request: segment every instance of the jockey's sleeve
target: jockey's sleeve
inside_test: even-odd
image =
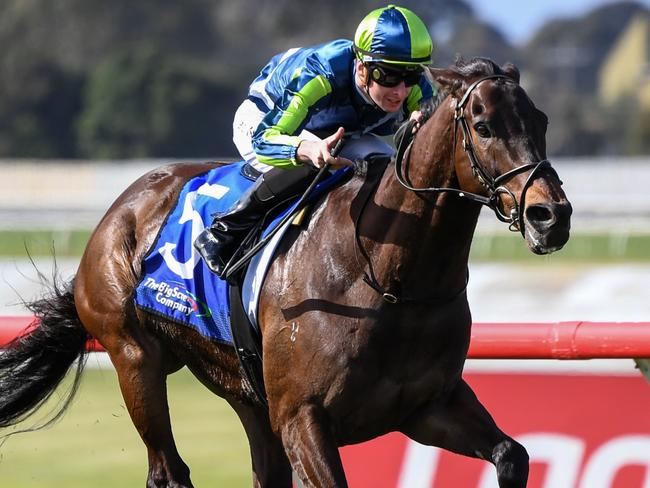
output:
[[[257,128],[252,139],[253,148],[259,162],[273,166],[287,168],[301,165],[296,159],[296,151],[301,139],[297,136],[308,122],[315,109],[323,103],[332,91],[332,86],[329,81],[324,75],[320,74],[314,76],[298,73],[285,89],[281,99],[277,101],[274,107],[264,118]]]
[[[407,115],[410,115],[413,111],[420,110],[421,104],[426,101],[430,100],[434,94],[434,90],[431,84],[422,76],[419,83],[413,86],[407,98],[405,103]]]

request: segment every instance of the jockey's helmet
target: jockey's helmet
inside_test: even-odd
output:
[[[359,59],[365,63],[383,63],[401,65],[409,65],[430,64],[433,47],[431,37],[426,26],[418,16],[408,9],[392,5],[374,10],[363,19],[357,28],[354,39],[354,48]]]

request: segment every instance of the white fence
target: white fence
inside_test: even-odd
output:
[[[109,161],[82,162],[22,160],[18,161],[0,161],[0,229],[41,228],[66,230],[93,228],[116,197],[141,175],[156,167],[169,162],[169,160]],[[565,189],[574,207],[573,231],[650,232],[650,197],[647,186],[650,182],[650,157],[635,159],[555,159],[554,164],[565,184]],[[506,229],[495,218],[486,215],[480,221],[479,230]]]

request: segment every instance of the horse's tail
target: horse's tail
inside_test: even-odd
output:
[[[88,335],[81,323],[74,304],[73,281],[61,287],[53,280],[48,296],[27,304],[36,317],[37,326],[3,347],[6,351],[0,352],[0,427],[7,427],[13,425],[30,416],[47,401],[77,359],[73,382],[56,408],[51,419],[35,428],[41,428],[51,424],[60,418],[70,404],[78,388],[87,357],[86,346]]]

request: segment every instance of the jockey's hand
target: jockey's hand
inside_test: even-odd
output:
[[[416,122],[414,126],[413,125],[412,133],[415,134],[419,129],[421,125],[421,122],[423,115],[421,111],[413,111],[410,115],[409,119]]]
[[[339,168],[345,166],[351,166],[355,164],[347,158],[339,157],[332,157],[331,152],[336,145],[343,137],[344,133],[344,129],[340,127],[337,132],[326,138],[318,141],[302,140],[297,148],[296,157],[299,163],[307,164],[311,164],[317,168],[322,168],[325,164],[329,164],[334,168]]]

